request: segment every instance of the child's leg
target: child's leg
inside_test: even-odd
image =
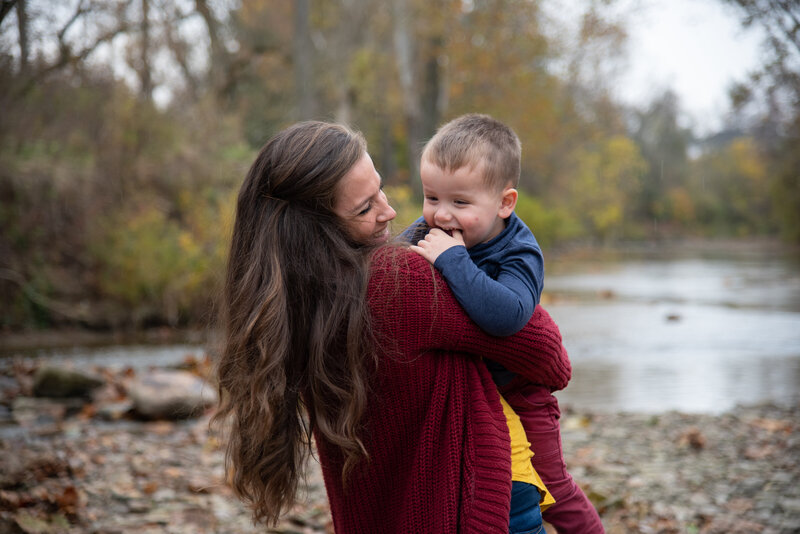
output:
[[[604,529],[597,512],[589,500],[567,471],[562,451],[559,420],[560,414],[557,400],[546,387],[524,383],[518,378],[506,386],[501,388],[502,395],[513,408],[520,418],[534,454],[532,464],[555,499],[556,503],[543,512],[544,519],[555,527],[559,534],[590,534],[603,533]]]

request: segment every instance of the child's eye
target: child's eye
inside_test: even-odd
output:
[[[429,201],[430,202],[434,202],[438,201],[438,198],[434,196],[425,196],[425,200]]]
[[[468,205],[469,203],[469,202],[465,200],[462,200],[458,199],[460,200],[455,200],[454,203],[458,205]]]

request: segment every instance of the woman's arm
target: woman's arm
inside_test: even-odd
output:
[[[378,338],[383,343],[393,344],[407,354],[421,354],[430,350],[443,350],[466,353],[491,359],[532,381],[557,389],[565,387],[571,375],[571,367],[556,324],[544,309],[537,307],[530,321],[515,335],[501,338],[487,335],[470,319],[459,305],[445,282],[424,258],[400,247],[387,247],[378,251],[373,260],[368,297]]]

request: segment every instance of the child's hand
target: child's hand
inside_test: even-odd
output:
[[[452,230],[452,236],[438,228],[432,228],[422,241],[421,239],[417,245],[411,245],[410,249],[423,257],[433,264],[441,253],[450,248],[457,246],[466,246],[460,230]]]

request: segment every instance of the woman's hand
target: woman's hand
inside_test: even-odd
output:
[[[439,255],[448,249],[457,246],[466,246],[461,231],[456,229],[451,230],[452,236],[440,228],[432,228],[422,241],[421,239],[417,245],[410,245],[410,249],[426,259],[432,264],[434,264]]]

